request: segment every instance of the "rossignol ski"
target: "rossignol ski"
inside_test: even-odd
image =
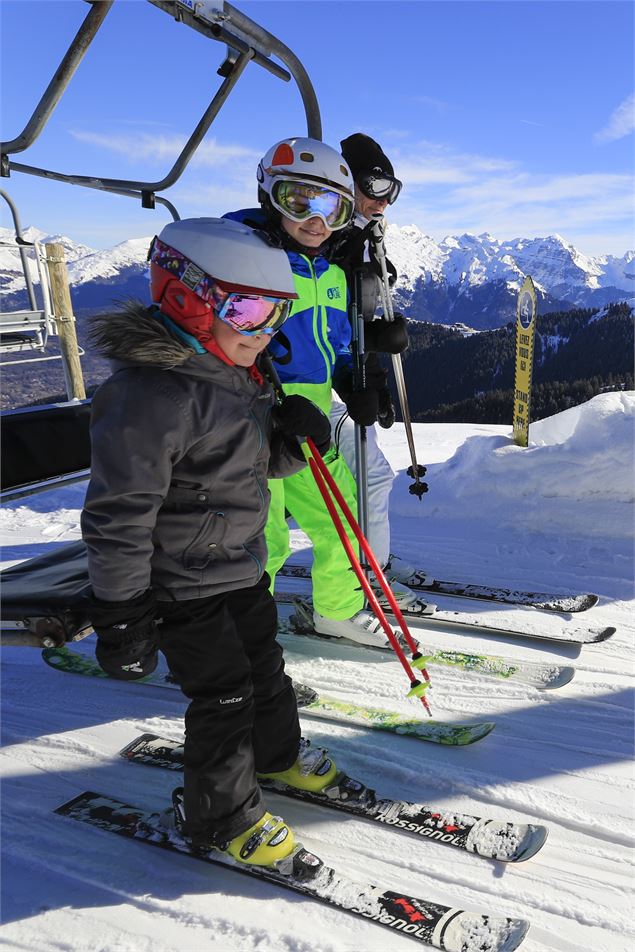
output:
[[[359,781],[340,773],[334,779],[329,789],[322,793],[310,793],[271,779],[260,779],[260,786],[276,793],[313,804],[348,813],[381,824],[422,839],[428,839],[491,859],[507,862],[517,862],[529,859],[541,849],[547,837],[547,830],[543,825],[521,824],[478,817],[404,801],[378,797],[375,792]],[[121,756],[130,761],[177,771],[183,769],[183,743],[145,732],[121,750]]]
[[[294,682],[294,688],[301,715],[358,726],[368,729],[397,734],[428,742],[451,746],[465,746],[481,740],[494,729],[495,725],[492,721],[461,723],[411,719],[403,715],[377,708],[363,706],[322,695],[305,685]],[[66,648],[49,648],[42,651],[43,660],[51,667],[64,672],[111,680],[93,659]],[[114,682],[131,686],[142,684],[158,686],[179,691],[178,685],[165,674],[156,672],[137,681]]]
[[[358,918],[384,926],[425,945],[449,952],[513,952],[522,942],[530,925],[526,921],[473,913],[352,880],[326,865],[298,843],[291,855],[273,867],[251,866],[239,862],[220,850],[196,850],[184,841],[175,830],[163,824],[160,813],[151,813],[102,794],[89,791],[58,807],[56,813],[108,832],[239,872],[283,887],[341,909]]]

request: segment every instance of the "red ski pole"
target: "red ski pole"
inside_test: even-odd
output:
[[[316,462],[330,489],[348,522],[362,550],[368,559],[371,567],[389,604],[399,623],[407,643],[414,656],[418,655],[417,661],[421,656],[418,652],[418,647],[410,632],[393,593],[383,573],[369,544],[337,485],[320,456],[312,440],[308,436],[307,441],[313,457]],[[427,681],[430,677],[420,664],[416,664],[422,671]]]
[[[376,616],[380,622],[391,645],[408,676],[411,686],[408,696],[418,696],[428,713],[432,713],[424,693],[430,685],[430,678],[425,666],[426,658],[419,652],[417,644],[412,637],[387,581],[368,543],[352,513],[321,457],[312,439],[307,437],[308,450],[301,444],[315,480],[353,569]],[[412,664],[409,663],[368,581],[347,535],[327,488],[327,483],[368,559],[382,589],[392,608],[412,654]],[[269,354],[265,352],[263,359],[267,375],[273,387],[277,401],[281,403],[285,396],[279,377]],[[422,684],[414,673],[413,668],[420,669],[427,683]]]
[[[416,643],[410,634],[396,601],[369,545],[361,530],[311,439],[306,438],[310,454],[305,451],[310,468],[349,560],[372,609],[379,621],[394,651],[409,679],[411,687],[408,696],[418,697],[429,714],[432,713],[424,693],[430,684],[430,678],[424,666],[426,659],[420,654]],[[340,507],[365,554],[369,559],[371,566],[399,622],[409,647],[413,652],[411,665],[406,657],[364,572],[348,537],[330,494],[329,489]],[[420,682],[414,672],[412,667],[420,669],[427,683]]]

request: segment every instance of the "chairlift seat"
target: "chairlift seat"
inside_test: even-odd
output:
[[[44,310],[24,310],[4,313],[0,313],[0,353],[30,350],[45,351],[48,328],[48,319]]]
[[[2,618],[1,622],[2,640],[4,644],[28,644],[48,647],[83,638],[92,630],[86,608],[86,601],[91,591],[88,573],[87,554],[84,543],[80,541],[62,545],[38,557],[14,565],[0,573],[2,592]]]

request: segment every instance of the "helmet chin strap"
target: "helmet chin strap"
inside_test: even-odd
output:
[[[201,299],[192,291],[186,287],[178,280],[174,279],[168,282],[158,303],[161,311],[187,333],[196,339],[205,350],[213,354],[231,367],[234,363],[225,353],[212,334],[212,327],[214,320],[214,315],[212,307]]]

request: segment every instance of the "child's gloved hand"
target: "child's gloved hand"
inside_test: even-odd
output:
[[[275,409],[275,421],[280,430],[287,436],[293,436],[301,440],[308,436],[313,440],[320,455],[324,456],[331,446],[331,430],[329,418],[310,400],[300,395],[289,395]]]
[[[149,590],[134,599],[110,602],[92,597],[89,602],[88,612],[97,637],[96,658],[100,666],[109,676],[124,680],[136,680],[154,672],[158,661],[158,637],[155,619],[156,605],[153,593]]]

